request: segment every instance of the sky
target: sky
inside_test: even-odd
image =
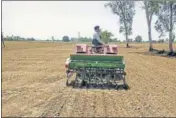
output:
[[[78,37],[78,32],[80,32],[80,36],[84,37],[88,37],[92,38],[94,31],[94,26],[99,25],[103,30],[107,30],[113,33],[115,38],[118,38],[118,40],[125,40],[125,36],[123,34],[119,34],[119,17],[113,14],[110,9],[104,7],[104,4],[109,1],[2,1],[2,30],[4,35],[16,35],[24,37],[33,37],[37,39],[44,40],[49,39],[53,36],[57,39],[61,40],[64,35],[68,35],[70,37]],[[133,26],[133,34],[129,37],[134,39],[137,35],[141,35],[144,40],[148,40],[148,29],[146,20],[145,11],[141,9],[139,4],[136,4],[136,13],[134,17]],[[158,39],[158,34],[153,27],[152,32],[153,39]],[[153,18],[153,23],[155,22],[156,18]]]

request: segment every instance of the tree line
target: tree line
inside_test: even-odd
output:
[[[1,38],[2,36],[3,40],[8,41],[26,41],[24,40],[29,41],[35,41],[36,39],[32,37],[28,38],[25,38],[20,36],[16,36],[12,35],[10,36],[6,35],[8,36],[3,36],[3,32]]]
[[[47,39],[43,41],[62,42],[92,42],[92,38],[88,37],[79,37],[81,38],[74,37],[68,38],[70,37],[66,35],[64,36],[63,36],[61,40],[57,39],[53,36],[52,35],[51,39]],[[114,36],[112,33],[106,30],[104,30],[103,32],[102,30],[101,36],[102,40],[107,44],[109,42],[120,42],[122,43],[127,41],[123,41],[116,39],[118,38],[112,38],[112,36]],[[25,37],[10,35],[12,36],[3,36],[3,35],[2,33],[2,38],[6,41],[36,41],[38,40],[32,37],[33,38],[23,38]],[[143,43],[147,42],[147,43],[150,41],[144,41],[142,37],[143,36],[137,35],[134,40],[130,38],[128,38],[128,42],[135,42],[140,43],[145,42]],[[170,40],[168,39],[159,39],[158,41],[154,40],[151,41],[154,43],[162,43],[167,42]]]
[[[101,38],[105,44],[109,43],[110,42],[125,42],[120,40],[119,40],[116,38],[112,38],[114,35],[110,32],[106,30],[105,30],[101,32]],[[91,41],[94,39],[85,37],[75,38],[69,38],[68,36],[64,36],[62,39],[63,42],[93,42]],[[131,42],[146,42],[144,41],[143,41],[142,36],[139,35],[138,34],[134,40],[132,39],[128,39],[130,43]],[[164,39],[163,42],[164,44]]]
[[[139,3],[141,5],[141,9],[145,11],[147,25],[148,27],[148,35],[149,47],[149,51],[153,51],[154,50],[153,47],[152,32],[151,28],[152,29],[151,25],[154,14],[157,18],[154,29],[161,35],[159,37],[165,36],[166,34],[170,34],[168,35],[169,43],[169,50],[171,55],[173,52],[173,44],[174,40],[176,37],[175,29],[176,23],[176,2],[175,0],[171,0],[165,1],[167,0],[149,1],[140,1],[134,2],[136,1],[122,0],[117,0],[115,1],[111,1],[105,4],[105,8],[110,8],[112,13],[115,15],[117,15],[119,18],[120,27],[119,29],[119,33],[123,33],[125,37],[126,41],[126,47],[129,47],[129,42],[128,38],[132,33],[132,27],[133,19],[135,15],[135,3]]]

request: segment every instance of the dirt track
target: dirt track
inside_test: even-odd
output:
[[[70,87],[69,88],[64,85],[66,81],[64,64],[66,59],[72,51],[74,44],[45,43],[15,42],[5,42],[7,47],[2,49],[2,116],[119,116],[131,116],[136,117],[143,116],[151,116],[164,117],[162,116],[172,117],[176,116],[176,58],[170,58],[151,55],[146,53],[148,45],[147,44],[133,45],[135,47],[128,49],[121,45],[119,49],[119,53],[124,56],[126,66],[127,78],[127,82],[130,87],[128,91],[122,90],[80,89],[74,89]],[[159,48],[168,47],[162,44],[155,46]]]

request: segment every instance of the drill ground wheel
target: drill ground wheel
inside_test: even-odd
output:
[[[66,86],[69,86],[68,79],[66,82]]]
[[[125,80],[126,72],[124,72],[123,79],[123,87],[125,90],[129,89],[129,86],[127,85]]]
[[[76,88],[81,88],[83,85],[83,81],[80,75],[78,74],[77,73],[73,87]]]
[[[69,86],[69,75],[67,71],[66,73],[67,77],[66,86]]]
[[[124,84],[123,87],[125,90],[128,90],[129,88],[127,84]]]

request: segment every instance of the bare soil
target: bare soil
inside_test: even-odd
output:
[[[2,116],[21,116],[36,117],[41,116],[52,117],[54,116],[81,117],[114,116],[119,117],[123,116],[138,117],[140,116],[145,117],[176,117],[176,58],[171,58],[154,55],[147,52],[149,44],[132,44],[133,48],[125,48],[125,44],[119,45],[119,55],[123,55],[126,66],[127,77],[126,79],[130,88],[129,90],[99,89],[75,89],[71,87],[66,87],[65,82],[66,84],[65,68],[64,66],[66,58],[74,51],[75,44],[69,43],[55,43],[33,42],[5,42],[6,47],[2,49]],[[154,48],[161,49],[168,49],[168,44],[155,44]],[[176,46],[174,43],[175,48],[176,50]]]

